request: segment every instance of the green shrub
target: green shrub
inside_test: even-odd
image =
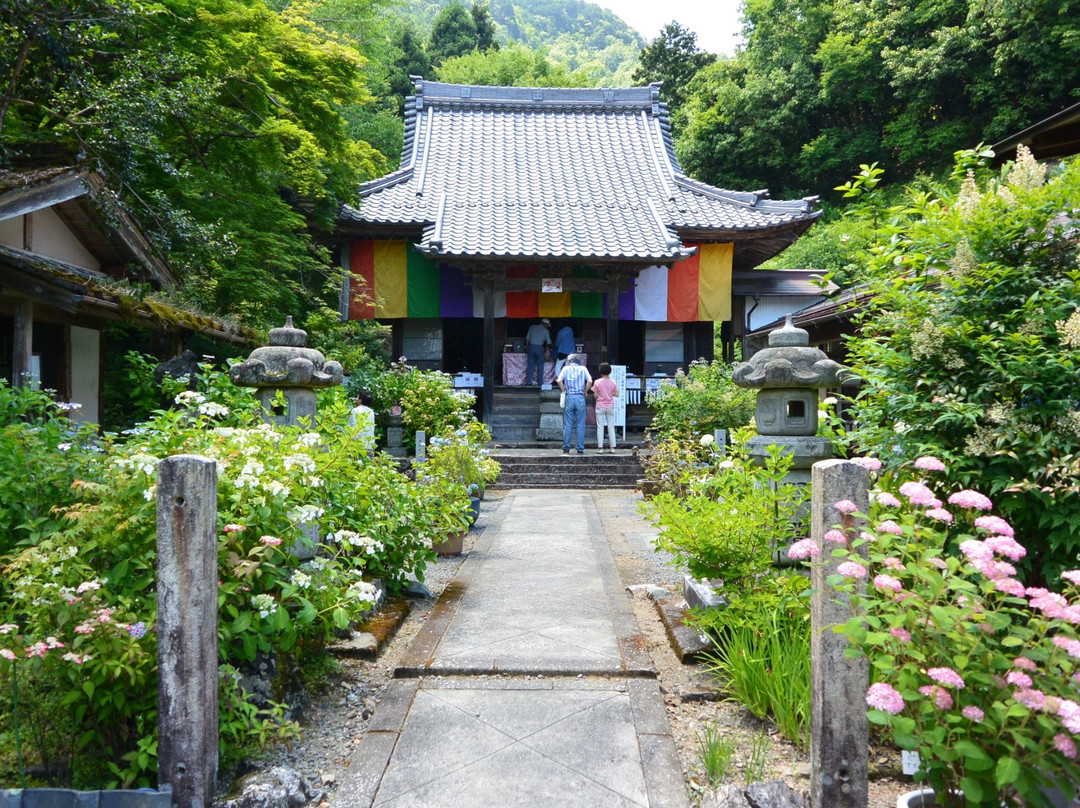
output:
[[[359,452],[353,429],[344,428],[349,407],[340,388],[320,394],[320,423],[312,427],[280,429],[260,422],[251,392],[233,386],[223,374],[205,369],[200,390],[178,394],[175,409],[159,411],[129,434],[107,436],[91,451],[58,455],[70,463],[52,487],[57,492],[71,491],[42,522],[22,531],[21,546],[0,560],[0,655],[8,657],[27,681],[62,694],[73,785],[100,785],[104,776],[121,785],[153,784],[157,694],[155,617],[156,479],[158,459],[182,452],[214,458],[218,466],[219,654],[223,665],[241,665],[261,653],[290,655],[301,661],[369,610],[374,591],[370,578],[381,577],[393,591],[411,574],[422,580],[425,566],[436,557],[430,545],[469,524],[468,498],[460,486],[437,494],[399,474],[392,460]],[[17,393],[40,409],[19,404],[38,425],[12,431],[28,448],[22,475],[1,478],[0,501],[8,503],[25,496],[27,479],[49,472],[56,459],[47,449],[69,433],[66,419],[30,393]],[[223,672],[221,730],[223,762],[245,753],[238,741],[257,743],[291,735],[292,729],[273,705],[261,710],[245,702]],[[308,559],[289,551],[293,546],[307,546]],[[32,722],[35,705],[26,705],[26,719]]]
[[[661,437],[686,439],[713,433],[718,429],[731,430],[749,425],[754,413],[756,391],[736,387],[731,380],[731,366],[722,363],[699,360],[691,363],[688,374],[677,378],[676,384],[663,385],[651,400],[656,413],[650,428],[651,432]]]
[[[964,172],[975,157],[965,152],[949,186],[909,192],[902,204],[887,211],[864,270],[875,297],[861,323],[861,334],[850,341],[850,361],[863,387],[849,414],[854,425],[849,435],[854,451],[878,455],[892,470],[907,467],[921,455],[937,456],[948,463],[948,489],[975,487],[991,496],[1030,553],[1024,563],[1031,582],[1051,580],[1080,553],[1080,414],[1076,380],[1080,367],[1080,272],[1078,268],[1077,213],[1080,203],[1080,162],[1075,160],[1049,174],[1025,152],[996,177]]]

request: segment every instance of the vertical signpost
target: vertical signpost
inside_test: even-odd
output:
[[[624,365],[612,365],[610,377],[617,386],[619,394],[614,400],[614,422],[616,427],[622,426],[622,440],[626,441],[626,408],[627,400],[626,383],[627,367]]]

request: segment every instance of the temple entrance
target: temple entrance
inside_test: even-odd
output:
[[[452,374],[467,372],[472,373],[483,373],[483,318],[471,318],[444,318],[443,370]]]

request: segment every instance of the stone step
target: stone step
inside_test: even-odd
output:
[[[585,490],[612,489],[632,490],[638,487],[636,482],[626,481],[616,481],[608,482],[598,481],[592,478],[562,478],[542,481],[531,481],[527,483],[518,483],[510,482],[504,484],[501,480],[488,488],[492,490],[510,490],[531,488],[540,489],[564,489]]]

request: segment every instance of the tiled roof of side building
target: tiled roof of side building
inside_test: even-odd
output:
[[[794,240],[818,215],[809,201],[777,202],[762,194],[725,191],[684,177],[675,159],[666,106],[658,101],[658,86],[618,89],[574,89],[487,87],[417,81],[416,94],[407,100],[405,140],[400,170],[361,186],[359,206],[343,208],[342,221],[362,225],[424,228],[419,250],[435,257],[516,260],[627,260],[667,262],[691,255],[680,239],[680,231],[693,231],[693,240],[728,240],[735,236],[795,230],[786,240]]]

